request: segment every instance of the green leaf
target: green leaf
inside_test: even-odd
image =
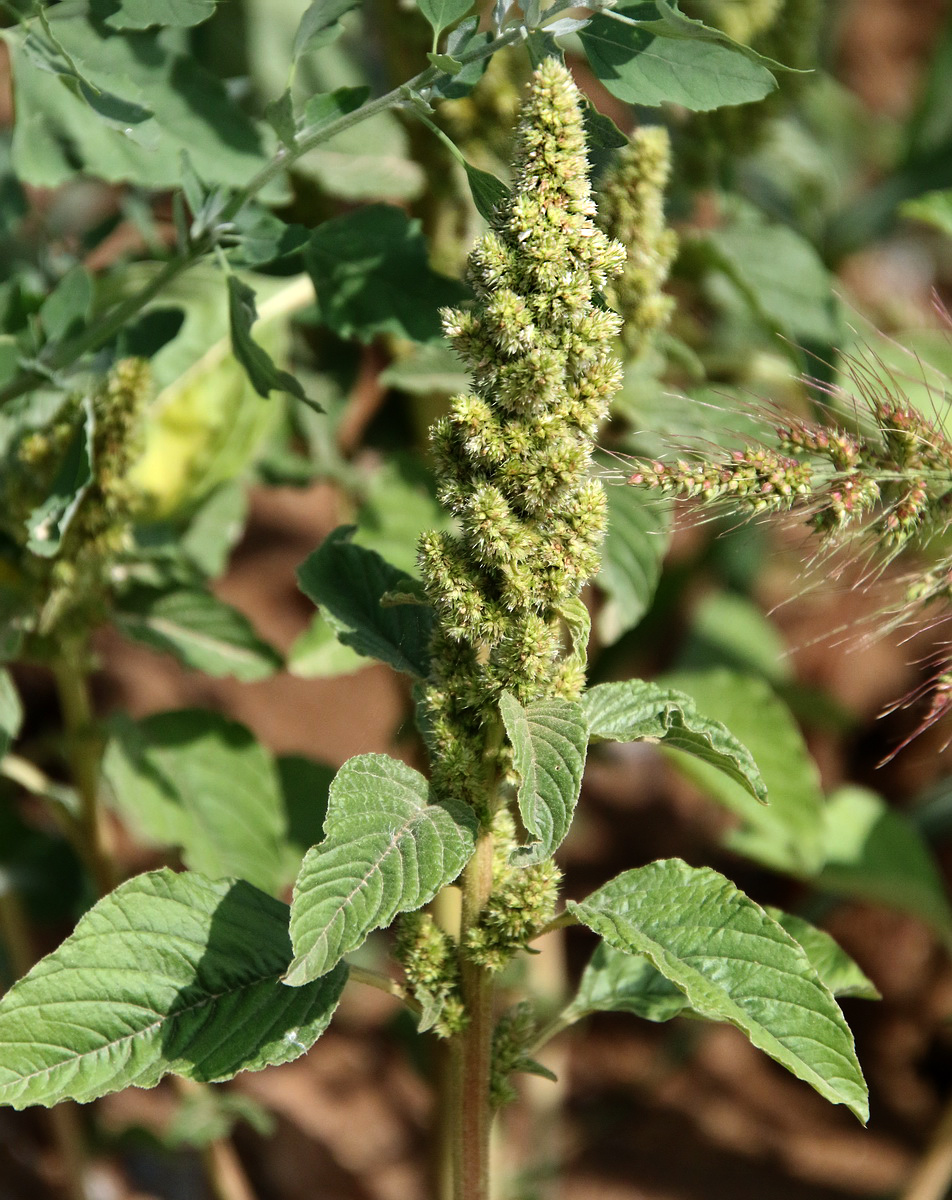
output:
[[[770,330],[781,332],[794,339],[836,343],[843,331],[832,278],[816,251],[805,238],[789,227],[744,221],[706,234],[702,240],[715,265],[737,286],[756,315]]]
[[[392,566],[373,551],[351,543],[354,528],[345,526],[333,531],[322,544],[298,569],[298,581],[302,591],[319,606],[323,617],[334,630],[340,642],[361,654],[386,662],[398,670],[425,679],[429,672],[429,650],[434,621],[432,609],[424,603],[384,604],[383,599],[390,593],[416,592],[420,585],[405,573]]]
[[[641,955],[618,949],[604,941],[599,943],[581,978],[576,996],[566,1010],[564,1016],[573,1023],[594,1012],[615,1011],[626,1012],[654,1022],[665,1022],[691,1009],[686,995]]]
[[[104,19],[106,26],[121,30],[136,30],[147,29],[156,25],[174,27],[191,27],[202,23],[214,14],[217,0],[94,0],[91,7],[97,19]]]
[[[264,398],[268,397],[273,390],[283,391],[306,403],[311,404],[298,380],[288,372],[278,368],[264,348],[252,339],[250,331],[258,316],[256,307],[254,290],[235,275],[229,274],[227,278],[231,340],[234,355],[244,368],[256,392]]]
[[[314,232],[305,253],[305,264],[312,278],[323,323],[344,338],[356,337],[367,343],[380,334],[388,333],[422,342],[438,340],[442,337],[439,308],[459,302],[470,294],[462,284],[432,271],[427,260],[427,250],[419,221],[410,221],[404,212],[390,205],[374,204],[323,223]]]
[[[602,553],[601,567],[595,582],[606,594],[607,602],[597,616],[597,627],[602,641],[611,644],[626,632],[636,627],[649,608],[660,578],[663,560],[670,543],[670,509],[638,488],[621,486],[607,486],[606,491],[608,506],[608,529]]]
[[[417,6],[432,27],[434,34],[434,43],[443,31],[453,25],[468,13],[473,5],[473,0],[416,0]]]
[[[610,117],[599,112],[590,101],[586,101],[583,107],[583,117],[587,144],[589,148],[608,150],[619,149],[628,144],[629,138],[621,131]]]
[[[946,940],[952,936],[952,909],[937,865],[921,835],[903,814],[890,808],[880,796],[860,786],[842,787],[830,797],[825,808],[823,833],[825,860],[815,880],[817,886],[836,893],[884,905],[921,918]]]
[[[678,104],[695,112],[760,100],[776,88],[776,79],[762,62],[754,61],[736,44],[724,44],[724,34],[715,41],[671,36],[657,21],[648,29],[626,21],[649,21],[658,14],[654,3],[625,4],[611,11],[596,13],[578,34],[595,74],[613,95],[631,104],[655,106],[665,102]]]
[[[506,204],[511,198],[510,189],[494,175],[473,166],[464,159],[463,163],[474,204],[478,212],[487,222],[491,222],[497,210]]]
[[[319,93],[310,97],[305,105],[301,132],[309,136],[316,134],[342,116],[361,107],[369,97],[369,88],[364,86],[340,87],[329,93]]]
[[[85,1102],[129,1086],[153,1087],[169,1072],[204,1083],[228,1079],[243,1070],[258,1070],[298,1058],[324,1032],[336,1008],[347,974],[344,966],[307,987],[293,991],[278,982],[288,960],[287,906],[244,883],[160,870],[131,879],[100,901],[80,921],[72,935],[9,990],[0,1002],[0,1102],[19,1108],[34,1104],[49,1106],[67,1098]]]
[[[468,95],[480,81],[488,66],[490,58],[486,56],[462,65],[462,69],[435,82],[428,93],[430,98],[458,99]],[[474,16],[464,20],[447,35],[446,47],[447,55],[458,61],[468,52],[485,48],[493,38],[490,32],[478,32],[478,18]]]
[[[722,876],[709,868],[693,868],[678,860],[664,860],[622,874],[580,903],[568,902],[569,910],[619,951],[643,955],[685,994],[692,1009],[701,1016],[734,1024],[756,1045],[834,1104],[844,1103],[864,1124],[868,1115],[867,1091],[855,1055],[852,1036],[833,997],[818,976],[802,947],[772,918]]]
[[[702,671],[723,666],[750,675],[760,675],[774,686],[781,685],[791,677],[791,667],[783,639],[777,629],[764,615],[760,608],[745,596],[730,592],[712,592],[701,600],[692,615],[690,631],[677,660],[677,670]]]
[[[523,825],[534,841],[512,851],[511,860],[516,866],[528,866],[550,858],[568,833],[579,795],[588,741],[588,728],[580,703],[557,698],[537,700],[524,707],[511,693],[504,692],[500,700],[500,711],[513,751],[513,767],[519,778],[517,798]]]
[[[713,775],[721,777],[744,796],[745,806],[757,809],[767,801],[768,787],[750,750],[723,724],[699,713],[694,699],[684,692],[655,682],[631,680],[597,685],[582,695],[582,706],[593,738],[618,741],[645,741],[661,743],[665,748],[680,751]]]
[[[0,669],[0,761],[4,757],[19,732],[22,723],[23,713],[18,693],[10,674],[6,670]]]
[[[84,397],[81,408],[82,421],[75,430],[46,499],[31,512],[27,520],[28,549],[40,557],[52,557],[57,554],[72,521],[79,509],[93,479],[92,449],[94,442],[95,418],[90,398]]]
[[[61,278],[53,291],[44,302],[40,310],[40,319],[47,339],[51,341],[68,338],[77,332],[87,321],[93,298],[93,286],[91,276],[81,265],[76,265]]]
[[[297,128],[294,101],[289,87],[279,97],[265,106],[264,115],[274,130],[282,144],[289,148],[294,148],[296,140]]]
[[[328,804],[329,790],[335,774],[334,768],[300,755],[288,755],[279,757],[276,763],[280,788],[287,824],[287,845],[288,883],[292,883],[299,872],[303,858],[309,849],[322,839]]]
[[[427,780],[409,766],[383,755],[369,754],[350,759],[339,771],[331,786],[324,841],[308,851],[294,890],[290,927],[295,957],[284,978],[294,988],[326,973],[347,953],[359,947],[373,929],[388,926],[398,913],[416,910],[431,900],[441,888],[455,879],[471,856],[475,843],[476,819],[470,808],[455,802],[429,803]]]
[[[130,181],[148,188],[179,187],[181,180],[181,152],[187,150],[208,185],[242,186],[268,162],[271,148],[259,128],[228,95],[222,82],[192,57],[181,52],[182,36],[177,30],[116,32],[102,23],[86,21],[80,6],[58,5],[50,8],[49,24],[90,85],[82,97],[65,85],[51,86],[49,74],[37,66],[14,29],[2,31],[12,51],[17,118],[12,152],[19,178],[38,186],[54,187],[73,178],[79,169],[113,182]],[[112,107],[103,104],[93,89],[100,89],[99,95],[116,98]],[[91,119],[90,106],[99,106],[99,119]]]
[[[335,628],[318,612],[309,627],[296,638],[288,653],[287,666],[290,673],[300,678],[328,678],[352,673],[371,667],[373,663],[354,649],[338,640]]]
[[[730,847],[774,869],[799,875],[816,873],[823,860],[824,797],[820,789],[816,766],[787,707],[762,680],[721,670],[689,673],[680,671],[666,676],[659,682],[688,692],[701,713],[716,713],[756,760],[769,796],[769,806],[754,805],[739,785],[702,762],[680,758],[673,765],[719,803],[743,819],[743,827],[728,838]]]
[[[314,0],[304,12],[295,35],[292,50],[292,61],[296,62],[302,53],[319,49],[335,40],[344,31],[338,21],[348,12],[357,7],[359,0]]]
[[[116,810],[138,840],[156,846],[180,846],[185,865],[212,878],[238,876],[269,892],[277,891],[285,882],[284,840],[286,820],[274,764],[269,754],[245,727],[212,711],[195,709],[158,713],[139,722],[119,717],[112,722],[113,733],[104,758],[103,770]]]
[[[187,667],[218,678],[232,677],[243,682],[251,682],[270,677],[282,667],[283,661],[279,653],[257,635],[249,620],[240,612],[209,592],[182,588],[167,591],[155,591],[140,589],[120,599],[120,606],[113,616],[117,626],[128,637],[162,652],[171,654]]]
[[[803,947],[812,965],[822,981],[834,996],[848,996],[872,1000],[881,999],[880,992],[848,954],[842,949],[831,935],[795,915],[768,906],[765,911],[782,926],[789,935]]]
[[[571,1023],[597,1011],[625,1011],[655,1022],[664,1022],[692,1009],[687,996],[644,957],[617,949],[605,942],[600,942],[583,974],[576,996],[564,1013]],[[765,911],[802,947],[819,978],[834,996],[847,996],[878,1000],[879,992],[857,965],[837,944],[831,936],[798,917],[768,907]]]

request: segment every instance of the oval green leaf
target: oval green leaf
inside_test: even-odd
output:
[[[256,1070],[299,1058],[327,1028],[348,974],[344,966],[305,988],[291,991],[278,982],[290,956],[286,906],[240,881],[216,881],[162,869],[125,882],[88,912],[59,949],[41,961],[0,1000],[0,1102],[19,1108],[35,1104],[49,1106],[67,1098],[85,1102],[128,1086],[153,1087],[169,1072],[206,1083],[224,1080],[243,1070]]]
[[[473,852],[477,819],[468,807],[452,802],[430,803],[426,778],[405,764],[382,754],[367,754],[346,761],[331,784],[324,840],[307,853],[295,886],[291,910],[291,936],[296,956],[283,980],[295,988],[328,972],[344,955],[360,946],[372,930],[389,925],[397,914],[421,908],[458,875]]]
[[[845,1104],[864,1124],[868,1117],[868,1094],[855,1053],[851,1033],[829,989],[823,984],[804,950],[771,916],[711,868],[693,868],[674,858],[623,873],[580,903],[569,902],[568,909],[618,951],[641,955],[684,993],[691,1008],[701,1016],[734,1024],[756,1045],[834,1104]]]

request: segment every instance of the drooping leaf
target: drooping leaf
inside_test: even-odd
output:
[[[769,795],[769,806],[755,805],[735,782],[700,761],[679,757],[673,766],[698,784],[707,794],[743,819],[743,827],[729,836],[729,846],[780,871],[812,875],[823,861],[824,800],[819,784],[816,766],[788,709],[763,680],[722,670],[698,672],[674,672],[660,681],[690,694],[700,712],[717,714],[754,757]]]
[[[147,29],[153,26],[190,27],[202,23],[214,14],[217,0],[93,0],[91,7],[95,16],[111,28],[122,30],[136,30]]]
[[[597,626],[603,642],[612,643],[639,623],[651,604],[661,573],[661,566],[670,541],[670,515],[668,509],[638,489],[631,487],[608,486],[606,490],[608,505],[608,529],[603,548],[601,567],[595,582],[606,593],[607,603],[598,615]]]
[[[697,705],[688,693],[656,683],[639,680],[630,680],[597,685],[583,694],[582,705],[593,738],[618,741],[645,741],[661,743],[665,748],[677,750],[704,765],[711,774],[721,775],[743,794],[747,805],[758,808],[767,800],[768,788],[756,762],[746,745],[739,740],[727,726],[698,712]]]
[[[432,609],[424,603],[385,603],[387,595],[419,591],[419,584],[372,551],[351,542],[355,527],[340,527],[329,535],[318,549],[298,569],[299,584],[303,592],[320,607],[322,617],[333,629],[339,641],[363,655],[383,661],[403,672],[425,679],[429,670],[429,651],[434,619]]]
[[[868,1115],[867,1090],[854,1052],[852,1036],[832,995],[816,973],[804,949],[763,910],[711,868],[693,868],[678,860],[663,860],[622,874],[580,903],[569,901],[569,910],[616,949],[642,955],[685,994],[692,1009],[708,1019],[726,1021],[736,1026],[756,1045],[832,1102],[846,1104],[864,1124]]]
[[[437,341],[442,335],[439,314],[440,306],[456,304],[468,295],[468,290],[457,281],[436,273],[430,268],[419,221],[410,221],[404,212],[390,205],[373,204],[325,222],[316,229],[305,252],[305,262],[314,284],[322,321],[341,336],[369,341],[379,334],[388,333],[422,342]]]
[[[516,866],[528,866],[548,859],[563,841],[569,829],[578,799],[588,743],[588,726],[580,703],[557,698],[538,700],[524,706],[510,693],[504,692],[500,700],[500,711],[513,751],[513,767],[519,777],[517,799],[523,824],[534,841],[513,851],[511,859]]]
[[[171,654],[186,666],[216,677],[230,676],[243,682],[251,682],[270,677],[283,666],[281,655],[258,636],[246,616],[209,592],[194,589],[177,588],[167,591],[140,589],[122,598],[113,618],[120,630],[129,637],[154,649]]]
[[[347,976],[344,965],[307,987],[289,990],[278,981],[288,962],[287,906],[239,880],[210,881],[198,875],[159,870],[126,881],[89,911],[57,951],[43,959],[0,1000],[0,1102],[20,1108],[35,1104],[49,1106],[68,1098],[84,1102],[128,1086],[153,1087],[169,1072],[203,1082],[223,1081],[240,1072],[291,1061],[305,1052],[328,1026]]]
[[[0,761],[6,755],[7,751],[19,732],[23,715],[18,693],[10,674],[5,670],[0,669]]]
[[[286,820],[273,759],[245,727],[210,710],[194,709],[159,713],[138,722],[116,718],[102,769],[116,809],[137,839],[153,845],[181,847],[184,864],[212,878],[238,876],[271,893],[284,885],[284,840]]]
[[[40,557],[54,557],[59,551],[64,537],[84,498],[93,479],[93,464],[92,460],[95,418],[90,398],[84,397],[81,408],[82,420],[75,430],[53,482],[49,495],[32,512],[27,519],[28,549]]]
[[[310,403],[299,381],[288,372],[278,368],[266,350],[251,337],[251,327],[258,318],[254,290],[233,274],[228,274],[227,281],[229,304],[229,319],[233,353],[244,368],[254,388],[262,397],[267,398],[271,391],[283,391],[306,403]]]
[[[384,755],[370,754],[350,759],[340,770],[331,785],[324,840],[308,852],[295,885],[290,925],[295,957],[284,978],[289,985],[297,987],[326,973],[347,953],[360,946],[372,930],[389,925],[397,913],[417,910],[458,875],[474,850],[476,822],[471,809],[455,802],[429,803],[427,780],[413,769]]]
[[[671,102],[697,112],[761,99],[776,88],[774,76],[762,62],[752,60],[740,46],[724,44],[723,34],[716,41],[670,36],[670,31],[657,23],[658,11],[654,3],[621,4],[614,10],[596,13],[578,34],[595,74],[613,95],[629,103],[652,106]],[[654,21],[650,29],[627,22]]]
[[[952,909],[937,865],[921,835],[903,814],[889,807],[883,798],[864,788],[849,786],[838,789],[828,800],[824,811],[823,834],[824,863],[816,878],[817,885],[830,891],[884,905],[919,917],[945,938],[952,936]]]
[[[358,5],[359,0],[313,0],[303,14],[294,38],[292,49],[292,61],[296,61],[302,53],[319,49],[335,40],[344,31],[339,23],[341,18]]]
[[[416,0],[417,6],[432,27],[435,41],[443,31],[453,25],[468,13],[473,5],[473,0]]]

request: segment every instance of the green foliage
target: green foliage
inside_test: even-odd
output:
[[[426,246],[418,222],[410,221],[402,211],[389,205],[372,205],[323,223],[310,238],[304,259],[313,282],[322,321],[342,337],[357,337],[366,342],[385,332],[422,342],[435,341],[440,337],[438,308],[464,299],[467,291],[456,281],[437,274],[428,266]]]
[[[429,669],[429,646],[433,624],[432,611],[420,595],[418,582],[391,566],[375,552],[352,543],[353,527],[339,527],[298,569],[299,584],[307,596],[320,606],[322,616],[341,643],[363,655],[389,663],[396,669],[424,679]],[[306,673],[301,664],[307,654],[299,646],[291,661],[299,672]]]
[[[501,696],[500,709],[513,752],[513,767],[519,778],[517,797],[519,809],[525,829],[535,841],[514,851],[511,859],[518,865],[527,866],[549,859],[568,833],[580,791],[588,738],[588,732],[581,704],[556,697],[532,702],[525,708],[507,691]]]
[[[631,104],[648,105],[675,103],[695,112],[762,99],[776,87],[774,76],[762,60],[718,31],[685,18],[663,0],[651,0],[647,3],[627,4],[595,14],[579,34],[594,72],[613,95]]]
[[[406,765],[383,755],[363,755],[349,760],[335,777],[330,790],[324,840],[308,852],[295,885],[290,927],[295,956],[284,978],[289,985],[299,987],[329,972],[345,954],[359,947],[373,929],[388,926],[398,913],[418,910],[458,876],[472,851],[475,825],[471,810],[450,801],[431,803],[426,779]]]
[[[225,1080],[243,1070],[257,1070],[298,1058],[326,1030],[347,977],[344,967],[301,989],[288,989],[279,982],[290,955],[286,906],[238,880],[208,880],[195,873],[178,875],[163,869],[130,879],[90,910],[58,950],[44,959],[0,1000],[0,1100],[17,1108],[33,1104],[49,1106],[67,1098],[84,1102],[127,1086],[153,1087],[169,1072],[201,1082]]]
[[[746,596],[696,592],[695,567],[723,570],[735,540],[711,549],[703,529],[679,539],[670,571],[671,504],[604,484],[627,454],[675,433],[694,440],[683,461],[642,463],[630,477],[683,497],[741,499],[754,514],[794,508],[827,470],[814,528],[844,527],[860,511],[896,554],[920,524],[945,535],[952,448],[925,408],[946,385],[948,361],[929,353],[929,384],[891,405],[834,351],[844,331],[834,272],[839,252],[890,222],[901,198],[919,196],[905,213],[947,233],[947,40],[892,156],[875,160],[826,90],[765,55],[801,66],[818,29],[801,4],[772,4],[768,15],[654,0],[588,10],[498,3],[481,23],[466,0],[423,0],[398,18],[355,0],[217,5],[215,0],[96,0],[31,7],[0,33],[10,50],[17,121],[0,173],[0,662],[0,758],[21,732],[18,663],[53,672],[63,723],[56,736],[23,737],[2,773],[30,802],[2,806],[4,888],[39,896],[33,880],[60,828],[103,895],[67,939],[0,999],[0,1101],[19,1107],[155,1084],[168,1073],[208,1082],[297,1058],[327,1027],[347,978],[383,989],[450,1046],[453,1146],[460,1200],[478,1200],[490,1107],[508,1103],[550,1032],[596,1011],[727,1021],[827,1099],[866,1119],[866,1090],[835,995],[874,998],[876,988],[826,934],[797,916],[760,907],[720,874],[673,859],[630,869],[586,898],[561,905],[558,853],[577,812],[589,742],[654,744],[735,819],[727,845],[803,890],[887,905],[918,918],[952,945],[952,912],[933,856],[912,824],[873,793],[848,785],[825,798],[802,734],[777,693],[797,695],[773,629]],[[312,499],[342,521],[300,565],[299,587],[319,610],[288,656],[291,672],[309,679],[382,663],[406,675],[400,758],[365,753],[333,769],[302,755],[273,756],[242,724],[202,708],[97,722],[88,685],[104,624],[206,676],[256,684],[282,669],[282,656],[210,588],[243,533],[249,480],[279,485],[313,530]],[[555,1017],[523,987],[532,940],[576,919],[603,938],[567,1010]],[[874,394],[877,433],[802,421],[813,394],[797,379],[803,341],[818,349],[834,405]],[[182,872],[153,871],[108,887],[138,860],[101,844],[100,792],[132,843],[181,859]],[[766,426],[744,410],[758,391],[793,409],[779,449],[754,444]],[[576,88],[589,69],[617,100],[662,113],[613,112],[631,141]],[[196,1095],[194,1145],[223,1136],[238,1112]],[[948,563],[939,561],[919,582],[922,603],[948,600]],[[759,564],[750,546],[730,582],[756,596]],[[268,505],[256,499],[249,554],[272,533]],[[387,940],[372,935],[394,924],[399,980],[380,968]],[[648,661],[676,672],[655,682],[620,677]],[[897,485],[911,463],[928,484],[922,497]],[[675,627],[682,600],[697,614],[687,634]],[[57,921],[80,894],[63,884]],[[717,440],[731,457],[713,463],[705,442]],[[34,205],[30,187],[64,189]]]
[[[845,1020],[803,948],[771,917],[710,868],[692,868],[677,860],[666,860],[624,873],[580,903],[569,901],[569,910],[619,951],[641,955],[685,994],[692,1009],[708,1019],[728,1021],[744,1032],[750,1040],[833,1103],[844,1103],[865,1123],[868,1113],[866,1090]]]
[[[749,749],[737,739],[726,725],[700,714],[690,693],[644,681],[634,680],[596,685],[583,696],[582,705],[592,739],[619,741],[650,741],[678,751],[703,765],[703,769],[716,777],[725,776],[733,788],[744,794],[744,807],[751,806],[751,797],[762,805],[767,800],[769,789]]]
[[[268,892],[277,892],[286,881],[283,841],[286,819],[273,759],[244,726],[207,710],[194,709],[156,714],[139,722],[116,720],[102,768],[116,807],[140,839],[159,846],[180,846],[185,865],[213,879],[235,875]]]

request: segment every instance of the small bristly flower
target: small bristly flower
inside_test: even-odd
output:
[[[484,815],[487,760],[484,742],[501,692],[510,690],[524,703],[546,696],[576,693],[577,676],[558,670],[564,642],[563,609],[596,570],[605,523],[605,498],[601,484],[589,476],[594,437],[620,381],[620,367],[611,350],[622,321],[598,299],[625,262],[625,250],[597,228],[589,182],[580,95],[565,67],[550,58],[537,69],[520,119],[511,199],[498,210],[486,235],[470,254],[467,277],[476,298],[471,309],[444,312],[444,331],[472,372],[472,391],[453,400],[451,411],[434,426],[432,437],[441,500],[458,520],[458,534],[429,533],[421,540],[419,556],[424,583],[437,615],[432,671],[425,697],[437,792],[466,800]]]
[[[855,360],[850,366],[853,387],[831,389],[836,399],[859,417],[853,428],[800,421],[775,426],[773,445],[749,446],[720,458],[680,459],[672,463],[653,461],[640,463],[627,482],[701,504],[714,504],[751,516],[780,511],[802,510],[824,549],[835,549],[843,540],[860,538],[872,563],[884,566],[905,549],[941,545],[952,526],[952,443],[940,426],[912,405],[886,371]],[[900,605],[883,618],[890,629],[915,619],[926,605],[952,600],[952,558],[944,553],[936,566],[914,570]],[[941,662],[931,685],[933,702],[923,728],[932,724],[950,708],[952,663]]]

